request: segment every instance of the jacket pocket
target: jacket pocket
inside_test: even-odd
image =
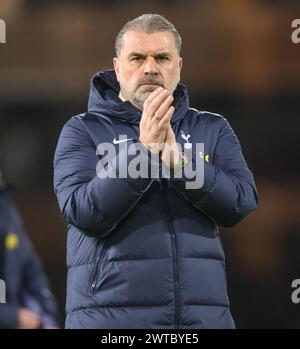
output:
[[[97,283],[98,283],[99,269],[103,260],[105,253],[105,240],[100,240],[98,244],[96,262],[95,260],[95,264],[93,267],[91,277],[90,285],[90,289],[91,293],[94,293],[96,289]]]

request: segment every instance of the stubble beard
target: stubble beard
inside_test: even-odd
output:
[[[155,88],[147,88],[146,90],[142,92],[137,89],[133,92],[132,92],[131,96],[132,104],[142,110],[145,102],[149,95],[157,89]]]

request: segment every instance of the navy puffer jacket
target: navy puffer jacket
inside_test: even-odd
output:
[[[118,98],[119,88],[114,71],[99,72],[92,78],[88,112],[71,118],[63,128],[57,147],[54,162],[54,185],[61,211],[68,223],[67,264],[68,268],[66,318],[66,328],[217,328],[234,328],[234,323],[230,312],[227,292],[224,254],[218,232],[218,226],[231,227],[257,207],[257,194],[252,174],[248,168],[236,136],[226,120],[222,116],[189,108],[188,95],[185,87],[179,83],[174,94],[175,112],[172,119],[172,126],[178,143],[197,143],[205,143],[205,154],[193,153],[193,157],[202,156],[204,163],[204,185],[199,189],[186,189],[184,178],[164,178],[157,176],[153,178],[101,178],[95,172],[101,158],[97,149],[99,144],[119,139],[120,135],[125,135],[134,146],[142,152],[148,153],[139,142],[139,124],[142,112],[128,102],[123,102]],[[120,144],[116,144],[116,167],[131,160],[119,148]]]

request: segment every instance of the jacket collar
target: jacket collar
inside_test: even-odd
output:
[[[94,114],[107,117],[116,118],[123,122],[135,124],[139,124],[141,119],[142,111],[135,107],[128,101],[123,101],[119,98],[120,88],[114,70],[105,70],[97,73],[92,77],[90,87],[90,92],[88,104],[88,112]],[[171,123],[176,123],[183,119],[189,108],[189,100],[187,90],[185,86],[179,83],[176,88],[173,95],[174,96],[174,100],[173,104],[175,108],[174,114],[171,120]]]

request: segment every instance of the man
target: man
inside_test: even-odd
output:
[[[4,281],[5,285],[5,303],[0,304],[0,328],[11,329],[49,329],[58,327],[57,310],[54,298],[48,287],[48,282],[43,270],[41,264],[22,227],[22,222],[13,200],[13,189],[4,183],[1,179],[1,172],[0,175],[0,279]]]
[[[244,160],[238,140],[228,123],[222,116],[189,108],[187,89],[179,83],[182,60],[180,56],[181,38],[173,25],[162,16],[153,14],[138,17],[127,23],[117,36],[113,71],[100,72],[92,78],[88,112],[71,118],[64,127],[57,146],[54,162],[54,184],[61,211],[69,224],[67,261],[68,267],[67,313],[66,328],[233,328],[234,324],[230,311],[226,288],[224,254],[218,234],[218,226],[230,227],[237,223],[257,206],[257,194],[253,178]],[[137,177],[120,175],[124,166],[130,168],[133,157],[132,148],[141,154],[149,167],[159,164],[158,171],[153,171],[154,175]],[[199,158],[204,166],[204,185],[189,190],[186,185]],[[104,161],[104,150],[108,142],[117,151],[112,161]],[[204,143],[206,153],[192,151],[188,157],[181,149],[194,147],[198,143]],[[170,177],[163,175],[166,168],[170,170]],[[176,175],[184,169],[188,170],[181,177]],[[125,150],[124,144],[131,147],[131,152]],[[114,172],[117,176],[104,176]]]

